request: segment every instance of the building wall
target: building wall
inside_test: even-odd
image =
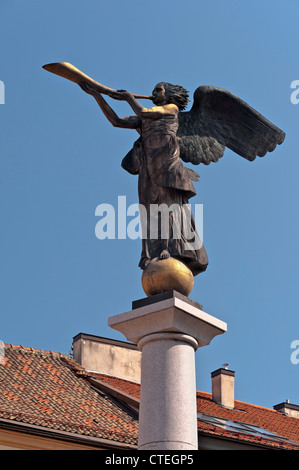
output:
[[[88,370],[105,374],[141,383],[140,382],[141,376],[141,352],[137,349],[136,345],[120,341],[103,338],[96,336],[80,333],[73,340],[73,359]]]
[[[105,448],[101,445],[95,446],[65,441],[59,439],[42,437],[37,435],[29,434],[22,432],[11,431],[11,430],[0,429],[0,451],[3,450],[102,450]]]

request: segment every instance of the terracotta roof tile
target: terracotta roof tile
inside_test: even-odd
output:
[[[251,435],[247,433],[229,431],[217,426],[210,425],[199,420],[198,425],[199,431],[209,435],[220,436],[240,441],[256,443],[276,448],[299,449],[299,419],[287,416],[275,410],[268,408],[250,404],[242,401],[235,400],[235,409],[230,409],[220,406],[212,400],[212,393],[197,391],[197,411],[201,414],[225,419],[234,422],[245,423],[260,427],[266,430],[281,436],[281,440],[274,441],[258,435]],[[140,395],[140,384],[126,380],[102,374],[93,373],[91,375],[129,395],[139,399]],[[288,439],[295,442],[287,442]]]
[[[112,400],[109,396],[98,392],[85,380],[82,368],[66,356],[56,353],[25,348],[21,346],[5,345],[5,361],[0,366],[0,418],[8,419],[21,422],[85,435],[135,445],[137,441],[137,428],[138,424],[134,416],[123,410],[116,400]]]
[[[18,422],[41,426],[49,429],[66,431],[81,435],[107,439],[120,443],[137,445],[138,423],[136,417],[116,399],[100,388],[102,383],[114,390],[119,390],[124,398],[128,395],[138,400],[140,395],[140,385],[134,382],[102,374],[89,372],[68,356],[48,351],[35,350],[21,346],[5,345],[5,361],[0,366],[0,418]],[[198,419],[198,428],[200,434],[267,446],[268,448],[299,449],[299,419],[286,416],[278,411],[236,400],[234,409],[225,408],[213,402],[211,393],[197,391],[197,412],[208,420]],[[281,436],[275,440],[265,436],[243,431],[242,423],[256,426]],[[225,422],[241,423],[241,428],[237,431],[225,425]],[[223,419],[223,426],[213,424],[213,417]],[[97,390],[93,384],[97,384]]]
[[[268,408],[259,406],[236,400],[234,409],[229,409],[216,404],[212,399],[212,394],[203,392],[197,392],[197,404],[198,412],[204,415],[217,417],[225,419],[231,422],[242,423],[256,426],[282,437],[276,442],[264,437],[253,436],[245,433],[239,432],[239,439],[260,442],[270,446],[290,448],[295,448],[299,450],[299,419],[285,415],[275,410]],[[199,428],[203,428],[207,432],[211,432],[229,437],[233,437],[236,433],[203,423],[199,421]],[[295,442],[288,442],[288,439]]]
[[[116,377],[111,376],[104,374],[98,373],[92,372],[94,373],[90,373],[91,376],[102,381],[103,382],[115,388],[120,390],[125,393],[126,393],[134,398],[140,399],[140,384],[136,382],[134,382]]]

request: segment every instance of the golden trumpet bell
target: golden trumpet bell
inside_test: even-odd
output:
[[[169,291],[175,290],[186,296],[190,294],[193,288],[194,282],[193,274],[187,266],[182,262],[171,257],[165,259],[154,258],[149,264],[143,272],[141,281],[143,289],[146,295],[150,296]]]

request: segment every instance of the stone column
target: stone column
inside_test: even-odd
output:
[[[158,295],[133,302],[133,310],[109,318],[108,322],[109,326],[123,333],[127,340],[136,344],[142,352],[138,450],[197,450],[197,421],[196,398],[195,353],[197,348],[209,344],[214,337],[226,331],[226,324],[201,310],[201,306],[179,293],[172,291],[165,294]]]

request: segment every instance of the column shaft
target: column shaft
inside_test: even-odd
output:
[[[146,336],[139,341],[138,346],[142,352],[141,375],[141,389],[139,423],[139,435],[138,446],[139,450],[197,450],[196,388],[195,367],[195,351],[198,345],[196,340],[188,335],[177,333],[159,333]]]

